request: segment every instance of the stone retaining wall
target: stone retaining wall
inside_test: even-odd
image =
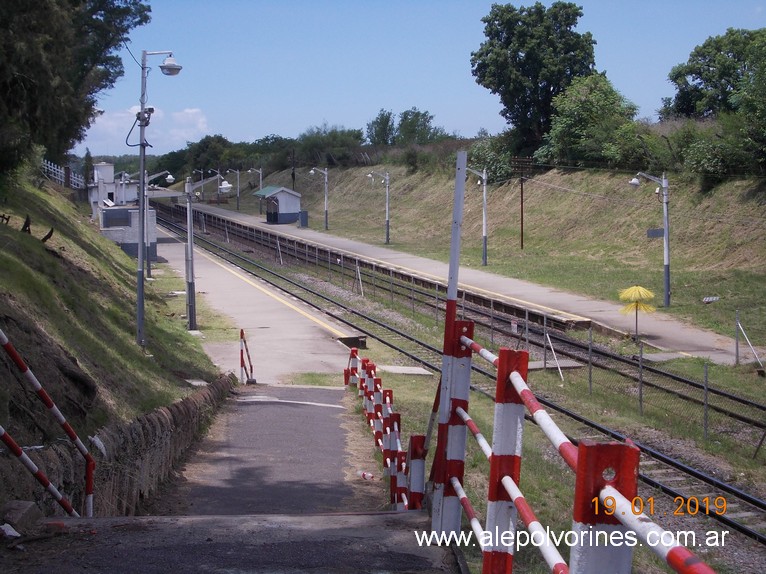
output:
[[[218,408],[237,381],[233,375],[223,376],[203,389],[167,407],[161,407],[128,423],[115,424],[100,430],[94,442],[85,437],[81,437],[96,461],[94,496],[94,516],[115,516],[134,515],[141,501],[150,498],[191,446],[198,440],[211,422]],[[69,500],[80,514],[84,514],[85,462],[71,442],[61,442],[43,449],[26,451],[28,455]],[[63,510],[14,456],[7,452],[0,456],[0,500],[34,500],[46,515],[64,515]],[[100,441],[103,451],[95,444]]]

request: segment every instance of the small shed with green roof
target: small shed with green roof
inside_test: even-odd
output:
[[[266,208],[267,223],[282,224],[298,222],[301,210],[300,205],[301,194],[289,188],[277,186],[268,186],[252,194],[252,195],[258,198],[261,203],[265,202]]]

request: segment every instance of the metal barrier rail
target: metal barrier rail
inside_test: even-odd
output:
[[[60,425],[68,437],[83,457],[86,463],[85,484],[85,513],[88,518],[93,516],[93,497],[94,485],[95,461],[74,430],[71,426],[19,354],[4,332],[0,328],[0,344],[17,367],[32,386],[36,394]],[[61,505],[61,495],[56,491],[41,481],[44,487],[54,494]],[[37,477],[37,470],[31,471]],[[24,465],[31,469],[23,459]],[[64,506],[65,510],[70,511]]]
[[[498,390],[504,378],[511,383],[517,396],[576,475],[575,498],[573,508],[573,529],[581,543],[571,548],[569,570],[559,557],[542,551],[554,548],[546,532],[542,531],[518,489],[516,481],[509,475],[502,476],[501,483],[518,509],[524,524],[532,531],[531,523],[537,523],[534,529],[545,535],[546,544],[538,546],[553,572],[570,572],[578,574],[595,574],[606,571],[630,572],[632,558],[632,547],[626,545],[598,548],[599,533],[611,541],[614,533],[618,533],[621,541],[625,531],[623,527],[629,527],[640,540],[675,571],[682,574],[710,574],[715,572],[687,548],[676,541],[672,533],[662,528],[643,512],[637,513],[633,503],[636,495],[639,451],[629,440],[626,444],[614,442],[599,443],[589,440],[581,441],[579,447],[575,447],[542,408],[527,385],[521,373],[509,369],[505,355],[509,350],[501,348],[501,357],[495,355],[465,335],[458,337],[461,345],[498,368]],[[488,450],[488,444],[462,405],[454,405],[453,411],[474,435],[492,464],[497,449]],[[606,499],[612,499],[615,511],[608,515],[593,508],[596,496],[604,505]],[[583,534],[591,541],[595,532],[597,546],[583,544]],[[488,566],[485,552],[485,572],[495,571]],[[498,406],[503,397],[498,396],[495,401]]]
[[[240,384],[256,383],[254,376],[253,366],[246,340],[244,329],[240,329],[240,365],[241,369],[240,378]],[[247,364],[245,361],[245,357],[247,357]],[[249,369],[247,368],[249,363]]]
[[[403,450],[401,436],[401,414],[395,412],[393,390],[383,389],[381,379],[377,377],[376,365],[367,358],[360,359],[357,348],[351,348],[348,364],[344,371],[344,383],[347,388],[358,387],[358,396],[363,399],[363,411],[368,425],[372,431],[375,445],[381,450],[384,466],[384,477],[388,477],[389,487],[389,501],[392,509],[403,511],[411,509],[417,510],[422,508],[425,490],[425,435],[410,435],[408,451]],[[357,474],[364,479],[372,479],[372,474],[360,471]]]
[[[71,516],[76,517],[81,517],[74,509],[71,504],[48,479],[44,473],[43,473],[5,430],[1,425],[0,427],[0,439],[21,462],[38,481],[56,500],[63,509]]]

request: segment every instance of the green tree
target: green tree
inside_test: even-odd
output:
[[[674,98],[663,98],[663,105],[660,111],[660,119],[667,119],[675,117],[704,118],[714,116],[719,113],[736,111],[737,103],[736,94],[742,83],[750,78],[753,65],[763,58],[763,51],[758,49],[766,37],[766,29],[751,30],[729,28],[723,36],[710,37],[701,45],[694,48],[687,62],[673,67],[667,79],[677,88]]]
[[[82,175],[86,183],[87,184],[93,181],[94,173],[94,162],[89,148],[86,148],[83,163],[83,170]]]
[[[361,129],[350,129],[324,124],[320,126],[310,128],[297,138],[300,159],[305,163],[333,165],[353,165],[355,154],[365,140]]]
[[[414,107],[399,114],[399,119],[396,130],[395,143],[398,145],[410,145],[414,144],[423,145],[446,138],[447,134],[443,128],[434,126],[432,124],[434,116],[428,112],[419,110],[415,107]]]
[[[217,134],[216,135],[203,137],[199,142],[188,145],[187,154],[187,164],[193,169],[202,169],[206,170],[226,167],[226,155],[232,144],[223,135]]]
[[[0,7],[0,91],[4,96],[0,100],[0,171],[6,171],[15,167],[36,143],[46,147],[51,158],[60,159],[76,142],[81,141],[96,115],[96,94],[111,87],[123,73],[122,62],[115,52],[127,39],[131,29],[150,21],[150,7],[137,0],[41,0],[37,2],[1,2]]]
[[[612,166],[630,164],[640,153],[640,146],[633,129],[633,121],[637,113],[637,106],[624,98],[612,85],[603,73],[575,78],[565,91],[555,97],[553,101],[554,113],[550,130],[544,137],[545,144],[537,150],[534,156],[537,161],[543,163],[561,163],[569,165],[579,164],[608,163]]]
[[[749,65],[738,86],[733,100],[741,116],[747,120],[742,131],[743,137],[743,145],[749,152],[760,172],[763,173],[766,162],[766,99],[764,95],[766,91],[766,36],[761,35],[750,45],[749,60]]]
[[[471,57],[472,72],[478,83],[500,97],[502,108],[501,115],[519,131],[523,147],[533,150],[537,148],[550,128],[553,98],[562,93],[575,77],[591,74],[594,68],[594,41],[590,33],[580,34],[574,31],[583,10],[575,4],[561,1],[552,4],[548,10],[540,1],[529,7],[517,8],[511,5],[494,4],[489,14],[482,20],[485,24],[484,32],[487,39]]]
[[[366,131],[367,140],[371,145],[382,146],[389,146],[394,144],[395,140],[396,130],[394,116],[393,112],[381,109],[376,117],[372,121],[367,124]]]

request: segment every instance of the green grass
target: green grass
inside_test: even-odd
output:
[[[122,252],[113,242],[101,236],[97,224],[89,220],[87,205],[70,201],[69,197],[56,189],[6,180],[2,212],[12,217],[8,225],[0,226],[0,324],[37,376],[82,436],[116,419],[127,420],[179,399],[193,391],[185,379],[213,380],[218,373],[196,339],[187,333],[185,321],[165,296],[171,281],[162,267],[157,269],[158,280],[147,282],[145,294],[145,351],[136,344],[136,306],[135,261]],[[1,424],[18,430],[18,439],[33,438],[41,429],[27,417],[36,408],[23,394],[22,385],[13,385],[0,406]],[[31,234],[20,233],[20,226],[28,214],[31,220]],[[55,233],[45,244],[39,239],[52,227]]]
[[[654,291],[656,304],[663,304],[663,240],[647,240],[646,230],[662,226],[662,209],[648,185],[635,190],[625,182],[633,174],[579,171],[570,172],[552,171],[525,182],[524,207],[524,250],[520,249],[520,187],[517,179],[488,189],[488,271],[619,303],[618,290],[637,283]],[[757,345],[766,345],[766,305],[761,294],[766,273],[766,203],[757,192],[758,181],[732,181],[704,194],[695,183],[670,173],[671,308],[657,310],[730,337],[734,336],[736,311],[750,339]],[[408,174],[399,166],[385,166],[391,172],[391,248],[447,262],[448,258],[455,171]],[[384,191],[369,184],[369,168],[330,169],[329,208],[330,233],[382,246],[384,239]],[[472,179],[467,184],[462,239],[461,264],[473,267],[481,267],[481,191]],[[302,195],[302,208],[308,210],[310,228],[323,232],[324,213],[323,181],[299,170],[296,187]],[[263,185],[293,185],[288,171],[269,175]],[[258,215],[258,204],[248,193],[241,196],[241,212]],[[708,295],[721,297],[717,302],[706,306],[701,300]],[[221,206],[235,210],[234,202]]]

